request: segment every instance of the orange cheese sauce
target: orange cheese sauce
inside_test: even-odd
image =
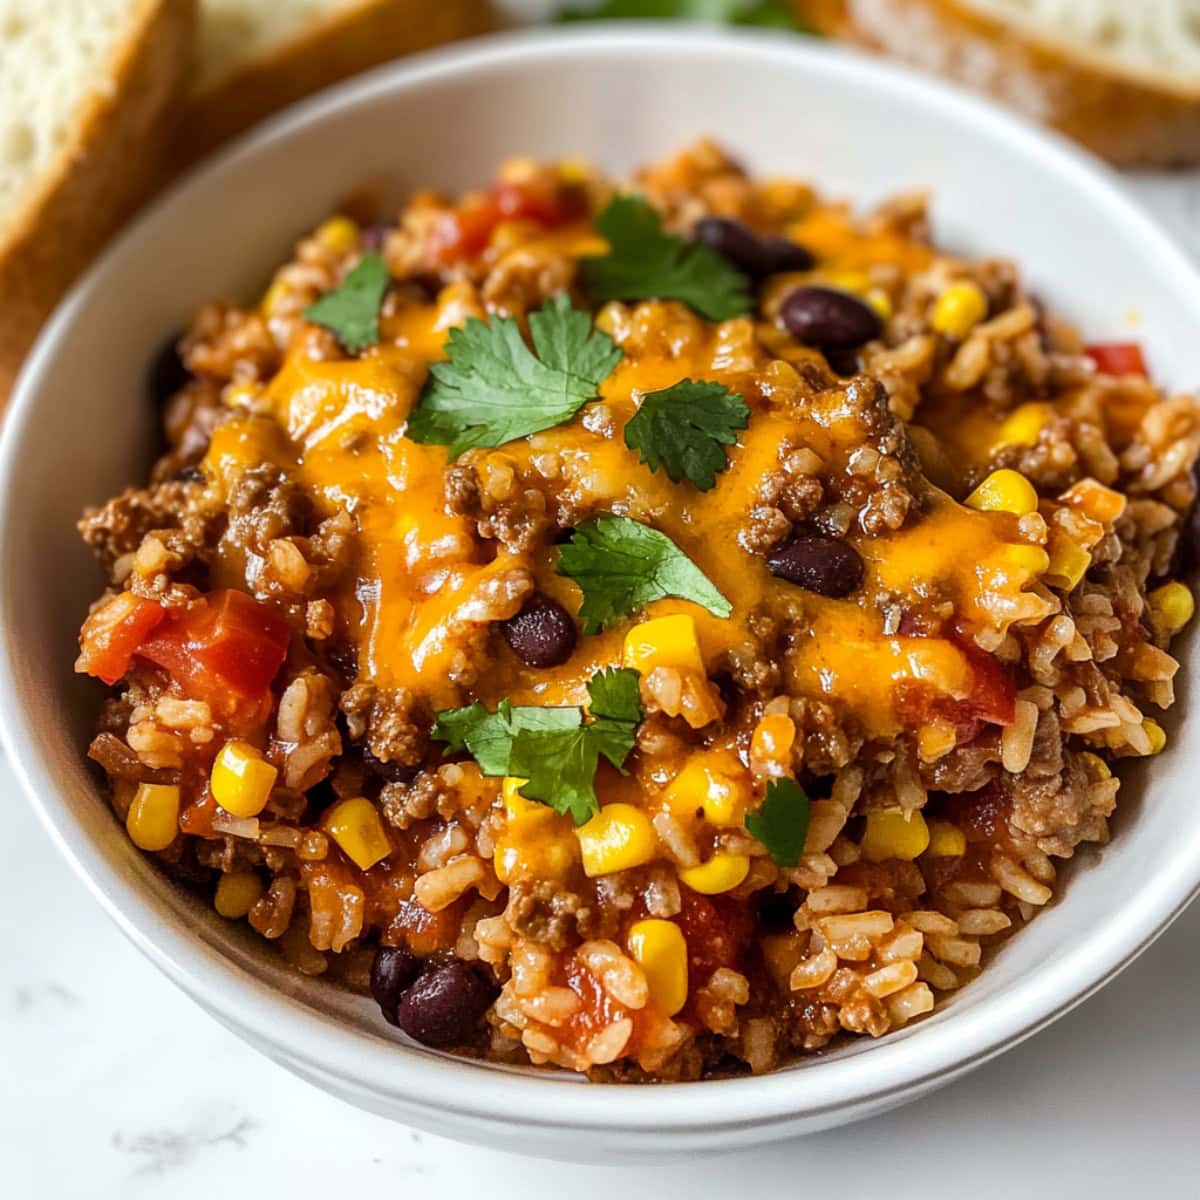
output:
[[[667,599],[648,606],[646,617],[685,611],[694,617],[706,664],[731,652],[753,653],[752,619],[776,614],[794,631],[784,654],[788,690],[832,702],[873,736],[891,736],[904,726],[894,704],[897,685],[916,682],[954,699],[970,693],[973,671],[955,642],[899,634],[893,613],[937,599],[950,601],[966,625],[986,626],[1032,582],[1033,572],[1019,553],[1013,517],[968,509],[925,482],[903,530],[878,539],[853,530],[847,537],[866,563],[863,588],[846,600],[831,600],[772,577],[764,557],[741,548],[737,535],[766,475],[777,469],[781,443],[810,448],[836,470],[868,439],[860,415],[837,389],[806,395],[794,370],[745,333],[748,319],[722,326],[700,322],[680,309],[678,330],[669,322],[654,336],[621,337],[622,315],[602,312],[597,322],[625,341],[625,357],[600,390],[607,421],[589,420],[589,405],[570,423],[495,449],[472,452],[483,470],[490,460],[552,496],[568,493],[590,514],[611,512],[651,524],[674,540],[734,606],[731,618],[721,619],[686,601]],[[352,361],[314,362],[299,341],[260,399],[256,415],[241,416],[217,428],[206,460],[210,476],[229,485],[237,472],[255,463],[272,462],[302,483],[322,513],[348,508],[360,530],[356,578],[335,597],[339,632],[357,644],[360,679],[412,690],[436,710],[475,700],[549,705],[581,702],[587,680],[598,668],[620,662],[625,625],[580,640],[569,662],[551,671],[532,669],[502,650],[469,696],[451,679],[475,597],[491,577],[519,565],[532,569],[538,588],[578,612],[580,590],[556,572],[557,548],[545,547],[524,561],[481,541],[448,503],[446,448],[411,442],[405,423],[463,308],[449,287],[437,302],[406,304],[383,322],[383,343]],[[686,379],[717,379],[745,397],[752,414],[714,488],[705,494],[642,465],[621,436],[642,395]],[[891,235],[856,234],[848,216],[839,209],[818,210],[796,224],[793,235],[841,267],[885,259],[919,269],[931,252]],[[538,238],[575,254],[596,252],[595,236],[576,227]],[[969,425],[965,435],[975,459],[992,432]],[[233,576],[254,571],[230,549],[222,568]]]

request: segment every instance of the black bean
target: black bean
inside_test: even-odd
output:
[[[190,381],[191,376],[184,364],[179,349],[179,342],[182,335],[177,334],[166,341],[155,354],[148,369],[147,384],[150,395],[154,402],[160,405],[164,404]]]
[[[396,1011],[404,993],[415,981],[420,971],[420,960],[405,948],[383,946],[377,950],[370,974],[370,990],[384,1017],[393,1025],[397,1024]]]
[[[765,274],[806,271],[812,269],[815,264],[814,256],[802,245],[787,238],[776,236],[768,236],[761,239],[761,250],[765,260]]]
[[[555,600],[536,593],[516,616],[500,623],[501,633],[515,654],[530,667],[543,668],[561,665],[569,658],[575,646],[577,636],[576,625],[567,610]]]
[[[757,902],[757,914],[760,925],[766,929],[774,930],[793,929],[795,913],[798,906],[797,899],[790,891],[760,893]]]
[[[863,562],[857,552],[846,543],[823,538],[800,535],[768,556],[768,565],[773,574],[791,583],[828,597],[843,597],[854,591],[861,584],[864,572]]]
[[[202,483],[205,479],[205,475],[199,464],[186,464],[177,470],[169,477],[171,482],[192,483]]]
[[[760,278],[769,272],[766,254],[758,237],[752,230],[736,221],[717,217],[705,217],[697,223],[693,232],[694,240],[709,248],[725,259],[738,270],[753,279]]]
[[[493,989],[481,974],[465,963],[456,961],[427,971],[405,991],[396,1010],[397,1024],[407,1034],[423,1044],[433,1046],[449,1046],[463,1044],[470,1039],[493,997]]]
[[[781,316],[784,326],[800,342],[826,350],[850,350],[881,335],[882,324],[878,314],[866,304],[848,293],[818,286],[803,286],[792,291],[783,302]]]
[[[364,746],[361,750],[362,761],[367,771],[386,782],[411,782],[420,771],[420,766],[410,766],[395,762],[381,760]]]

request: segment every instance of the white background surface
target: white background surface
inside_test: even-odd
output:
[[[6,815],[0,895],[8,952],[0,964],[0,1196],[14,1200],[169,1196],[174,1200],[325,1195],[550,1200],[724,1198],[754,1191],[791,1197],[913,1197],[1123,1197],[1151,1190],[1158,1197],[1200,1197],[1200,906],[1195,906],[1117,981],[1057,1025],[955,1085],[882,1118],[773,1147],[652,1167],[573,1167],[462,1147],[357,1111],[304,1084],[245,1046],[169,985],[117,933],[56,855],[0,761],[0,803]],[[1200,249],[1200,177],[1142,179],[1131,185],[1179,235]]]

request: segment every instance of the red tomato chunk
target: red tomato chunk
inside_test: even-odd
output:
[[[80,637],[81,652],[77,665],[78,670],[98,678],[108,685],[114,685],[128,670],[134,654],[150,634],[165,618],[166,610],[156,602],[139,597],[130,592],[122,592],[91,613],[82,626]]]
[[[1136,343],[1099,343],[1085,346],[1085,350],[1100,372],[1115,376],[1130,375],[1149,376],[1140,345]]]
[[[281,617],[243,592],[227,589],[204,597],[203,603],[167,617],[151,637],[138,648],[138,655],[165,669],[188,695],[212,701],[226,701],[230,698],[257,699],[264,696],[287,654],[291,629]]]

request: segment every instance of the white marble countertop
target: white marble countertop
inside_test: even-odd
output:
[[[1200,1088],[1200,905],[1194,907],[1118,980],[1058,1024],[955,1085],[882,1118],[769,1148],[652,1168],[564,1166],[455,1145],[356,1110],[300,1081],[241,1043],[169,984],[125,942],[55,854],[1,761],[0,802],[7,815],[0,898],[11,949],[0,963],[0,1195],[15,1200],[241,1196],[399,1195],[526,1200],[598,1200],[600,1196],[727,1197],[754,1185],[784,1195],[894,1198],[963,1195],[982,1200],[1019,1196],[1122,1197],[1149,1188],[1162,1197],[1200,1196],[1200,1148],[1196,1118]],[[1176,232],[1200,250],[1200,177],[1159,177],[1130,185]]]

